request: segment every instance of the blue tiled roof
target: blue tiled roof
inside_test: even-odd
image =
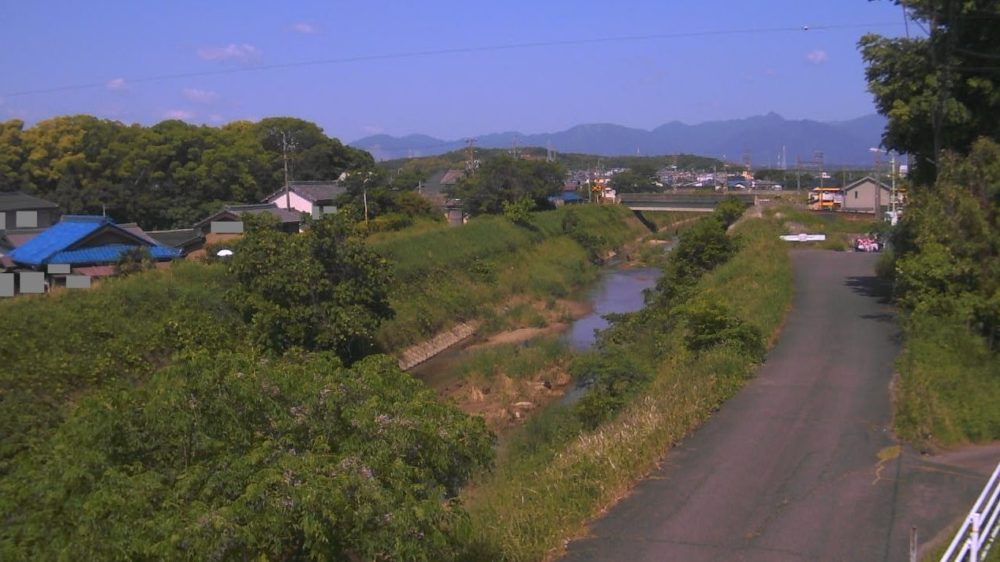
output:
[[[28,242],[10,253],[10,258],[19,263],[38,266],[46,263],[48,258],[54,254],[61,251],[95,231],[109,221],[104,217],[88,217],[66,216],[58,223],[50,227]]]
[[[74,250],[66,250],[102,227],[109,226],[120,231],[130,238],[135,238],[132,234],[118,227],[105,217],[95,216],[64,216],[60,222],[50,227],[25,244],[11,252],[8,256],[15,262],[26,265],[38,266],[50,263],[82,264],[89,263],[104,263],[115,262],[126,249],[133,247],[125,244],[113,244]],[[178,251],[162,246],[147,246],[155,259],[171,259],[180,255]]]
[[[110,263],[117,262],[124,252],[137,246],[121,244],[112,244],[75,250],[64,251],[53,254],[46,263],[68,264],[73,265],[77,264]],[[181,251],[161,246],[148,246],[151,256],[155,259],[172,259],[180,256]]]

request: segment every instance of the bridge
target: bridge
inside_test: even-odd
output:
[[[733,197],[740,200],[748,205],[757,205],[757,195],[753,193],[740,192],[730,193],[702,192],[671,192],[669,193],[625,193],[618,196],[619,203],[628,207],[634,211],[671,211],[694,212],[712,212],[719,203],[729,197]]]

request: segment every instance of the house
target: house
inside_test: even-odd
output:
[[[83,215],[65,215],[61,220],[14,249],[6,257],[22,272],[32,271],[45,273],[48,277],[65,282],[65,277],[72,274],[94,277],[114,275],[116,265],[124,253],[134,248],[146,248],[153,259],[159,262],[167,262],[180,256],[179,251],[158,244],[135,224],[119,225],[107,217]]]
[[[892,191],[890,187],[870,177],[867,176],[843,188],[843,201],[842,210],[847,212],[870,213],[880,214],[881,210],[891,205]]]
[[[172,230],[150,231],[145,233],[151,238],[161,245],[179,250],[182,256],[186,256],[192,252],[199,250],[204,246],[206,237],[199,231],[193,228],[188,229],[178,229]]]
[[[548,197],[548,201],[556,207],[559,207],[564,205],[579,204],[584,203],[587,201],[575,191],[565,191],[557,195]]]
[[[0,192],[0,231],[11,231],[25,229],[46,228],[57,222],[62,214],[58,204],[48,201],[20,192]]]
[[[436,204],[440,206],[444,206],[447,200],[448,195],[453,191],[457,184],[465,175],[465,171],[460,169],[449,169],[436,172],[420,185],[419,192]]]
[[[337,212],[336,199],[348,190],[338,182],[295,182],[289,184],[287,190],[284,187],[265,198],[264,203],[273,204],[279,209],[292,210],[309,215],[316,220],[327,214]]]
[[[280,230],[291,233],[299,232],[301,225],[301,212],[282,208],[273,203],[261,203],[263,204],[226,205],[222,209],[199,222],[192,228],[210,243],[217,241],[216,238],[224,238],[243,233],[243,217],[250,215],[269,214],[277,218]]]

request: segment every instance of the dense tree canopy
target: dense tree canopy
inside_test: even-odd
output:
[[[26,129],[22,120],[0,122],[0,191],[22,190],[57,202],[69,213],[99,213],[103,210],[118,221],[137,221],[145,228],[187,227],[215,211],[222,202],[257,202],[283,185],[282,133],[288,147],[292,178],[300,180],[336,180],[344,171],[374,165],[370,154],[342,145],[338,140],[327,137],[317,125],[299,119],[283,117],[264,119],[256,123],[241,121],[218,127],[196,126],[172,119],[147,128],[83,115],[51,118]]]
[[[916,156],[914,163],[920,178],[933,178],[935,164],[941,150],[949,149],[965,153],[979,136],[998,138],[1000,134],[1000,92],[997,83],[997,62],[1000,58],[1000,3],[994,0],[896,0],[895,4],[904,4],[918,26],[929,32],[927,37],[891,38],[870,34],[861,38],[860,47],[867,66],[866,75],[879,111],[890,119],[884,135],[884,144],[888,148]]]
[[[650,162],[642,162],[614,175],[611,180],[611,185],[617,192],[624,193],[651,192],[663,190],[661,186],[656,185],[657,179],[657,168]]]
[[[501,214],[504,210],[504,203],[514,203],[530,199],[535,209],[544,208],[548,205],[547,198],[559,192],[566,176],[565,168],[561,164],[542,160],[515,159],[509,156],[503,156],[482,164],[475,172],[464,177],[456,187],[453,195],[461,199],[470,214]]]
[[[353,361],[371,352],[376,331],[381,321],[392,314],[388,301],[390,278],[389,264],[356,236],[351,224],[344,216],[336,214],[312,223],[303,234],[289,234],[272,227],[266,215],[249,222],[247,233],[237,246],[229,268],[240,285],[230,294],[230,301],[241,311],[250,327],[251,337],[261,348],[280,353],[293,348],[332,351],[346,361]]]
[[[892,268],[899,304],[915,318],[957,324],[985,337],[993,350],[1000,341],[1000,195],[1000,90],[996,85],[1000,45],[1000,0],[909,0],[904,5],[928,36],[915,38],[888,38],[871,35],[861,38],[861,51],[868,65],[867,76],[880,111],[889,118],[884,138],[887,147],[916,155],[917,172],[901,224],[893,236],[896,257]]]

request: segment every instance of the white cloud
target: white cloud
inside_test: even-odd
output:
[[[219,100],[219,94],[213,91],[193,88],[187,88],[182,91],[183,96],[190,101],[197,103],[209,104]]]
[[[232,43],[223,47],[205,47],[197,49],[197,53],[200,58],[207,60],[237,60],[246,63],[259,61],[262,53],[261,50],[250,44],[246,43],[238,44]]]
[[[821,49],[808,52],[805,57],[808,62],[812,64],[818,65],[826,63],[829,59],[828,55],[826,51]]]
[[[319,27],[313,24],[306,22],[298,22],[292,25],[292,30],[298,33],[305,34],[316,34],[320,31]]]
[[[176,109],[165,112],[163,116],[164,119],[174,119],[187,121],[193,119],[196,115],[192,112],[187,110],[179,109]]]
[[[208,118],[210,122],[216,123],[220,123],[224,121],[224,119],[222,115],[218,114],[211,114]]]
[[[108,90],[115,91],[119,91],[127,89],[128,85],[124,78],[116,78],[107,82],[106,87]]]

